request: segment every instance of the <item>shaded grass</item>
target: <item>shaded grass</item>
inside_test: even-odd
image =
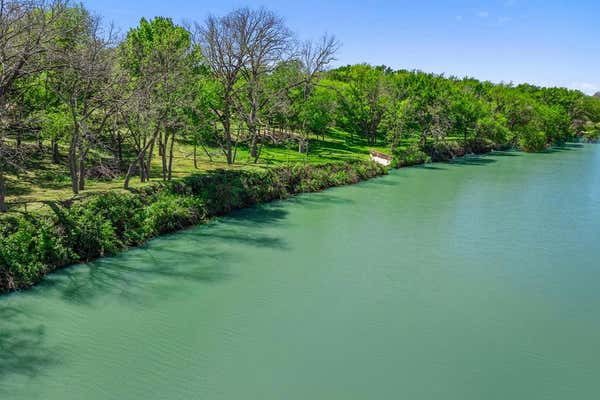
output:
[[[237,151],[236,165],[228,165],[220,149],[213,147],[207,149],[213,159],[210,161],[202,149],[198,149],[198,168],[194,168],[193,153],[193,146],[185,143],[177,143],[174,151],[173,178],[182,178],[196,173],[224,169],[240,170],[269,168],[275,166],[299,163],[304,164],[319,164],[342,161],[369,160],[369,150],[389,152],[388,148],[382,145],[370,146],[365,139],[356,136],[352,137],[346,132],[332,128],[325,138],[311,137],[308,154],[298,153],[297,144],[277,146],[267,145],[263,146],[260,159],[256,164],[245,146],[240,146]],[[7,199],[11,211],[31,211],[43,208],[45,203],[70,200],[75,198],[72,192],[65,154],[67,149],[61,148],[62,156],[60,164],[53,164],[48,148],[44,154],[36,153],[29,159],[25,168],[16,175],[7,175],[8,194]],[[124,179],[121,177],[110,181],[89,179],[86,182],[86,188],[77,198],[114,190],[122,191]],[[135,176],[132,180],[130,186],[133,191],[161,181],[161,158],[156,153],[153,158],[151,169],[152,180],[142,184]]]

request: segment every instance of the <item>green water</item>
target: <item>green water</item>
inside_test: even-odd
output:
[[[32,291],[0,298],[0,399],[141,399],[478,399],[598,399],[600,388],[600,146],[589,145],[538,155],[507,153],[452,164],[399,170],[384,178],[243,211],[209,225],[152,241],[147,247],[56,273]]]

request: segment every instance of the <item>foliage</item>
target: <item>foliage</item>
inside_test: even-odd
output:
[[[431,162],[431,157],[424,152],[419,145],[415,143],[409,147],[403,150],[397,151],[395,154],[394,167],[404,167],[422,164],[426,163]]]
[[[333,36],[323,36],[320,41],[298,42],[283,19],[269,9],[242,8],[182,27],[166,17],[144,18],[122,38],[82,5],[60,0],[14,0],[1,6],[0,30],[14,34],[1,36],[0,60],[9,74],[0,74],[0,212],[7,211],[6,197],[18,187],[24,172],[40,173],[36,159],[51,151],[54,165],[67,171],[73,194],[87,190],[86,181],[101,176],[128,189],[136,176],[141,184],[158,179],[169,182],[180,170],[181,153],[193,153],[193,171],[221,159],[229,166],[250,159],[253,164],[269,163],[271,154],[294,148],[302,155],[287,158],[318,163],[322,157],[310,157],[340,130],[349,134],[339,158],[361,157],[373,149],[395,153],[407,143],[418,143],[419,150],[438,160],[501,147],[519,147],[527,151],[539,151],[570,140],[595,140],[596,124],[600,123],[600,99],[573,90],[486,82],[365,64],[350,65],[328,70],[340,45]],[[24,144],[37,146],[36,152],[24,151]],[[223,196],[237,197],[223,189]]]
[[[319,191],[334,186],[349,184],[384,174],[386,170],[377,164],[366,162],[349,162],[320,165],[301,165],[278,167],[263,171],[244,171],[222,170],[206,174],[195,175],[163,185],[152,186],[136,194],[111,192],[71,205],[55,205],[53,214],[33,213],[18,218],[6,217],[0,220],[0,292],[28,287],[38,281],[47,273],[55,269],[75,262],[88,260],[107,254],[112,254],[130,246],[138,245],[159,234],[171,232],[206,221],[210,218],[237,209],[277,199],[282,199],[298,193]]]
[[[163,17],[143,19],[122,38],[83,6],[61,0],[13,0],[0,3],[0,32],[11,32],[0,37],[0,212],[7,212],[6,194],[31,190],[32,180],[44,192],[70,178],[70,191],[91,193],[85,182],[99,176],[108,177],[104,190],[118,184],[129,190],[132,177],[139,177],[141,191],[134,194],[114,191],[65,205],[53,204],[53,214],[33,213],[0,221],[0,290],[30,286],[48,271],[73,262],[83,261],[142,243],[158,234],[174,231],[241,207],[354,182],[384,173],[382,168],[369,163],[334,162],[367,159],[370,150],[390,151],[399,167],[434,161],[444,161],[469,153],[482,153],[497,148],[518,147],[526,151],[541,151],[570,140],[598,141],[600,134],[600,99],[569,89],[493,83],[364,64],[328,69],[340,45],[332,36],[323,36],[321,41],[298,43],[281,17],[266,9],[239,8],[221,17],[213,16],[189,29]],[[202,162],[209,173],[175,179],[199,168]],[[193,150],[193,169],[180,168]],[[237,170],[242,154],[250,165]],[[52,166],[41,162],[51,152]],[[160,185],[147,183],[155,179],[165,181]]]

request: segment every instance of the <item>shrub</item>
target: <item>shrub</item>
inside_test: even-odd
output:
[[[102,219],[109,221],[121,246],[128,246],[143,243],[149,236],[149,232],[145,231],[144,216],[139,211],[144,205],[141,196],[112,192],[108,192],[97,196],[85,204],[85,209],[92,213],[101,215]]]
[[[466,153],[483,154],[489,153],[497,148],[496,144],[492,140],[484,138],[477,138],[469,141],[467,146]]]
[[[519,140],[519,145],[524,151],[531,152],[537,152],[545,150],[547,146],[547,140],[546,136],[544,132],[532,130],[533,131],[528,131],[521,134]]]
[[[30,214],[26,217],[5,217],[0,219],[0,292],[27,287],[41,279],[43,275],[55,269],[77,261],[86,261],[102,255],[115,253],[129,246],[137,245],[159,234],[175,231],[201,222],[212,216],[220,215],[235,209],[286,197],[294,193],[319,191],[329,187],[346,184],[384,174],[387,169],[374,163],[365,162],[319,165],[300,165],[276,167],[265,171],[216,171],[144,188],[135,194],[114,192],[97,195],[88,200],[78,202],[69,207],[56,205],[52,207],[54,213],[50,216],[40,213]]]
[[[593,143],[597,143],[600,139],[600,124],[597,124],[590,123],[586,124],[585,129],[583,132],[583,138],[586,142]]]
[[[443,161],[441,162],[450,161],[456,157],[465,156],[465,149],[458,142],[454,141],[439,141],[427,145],[424,150],[431,158],[432,161],[436,162]]]
[[[69,214],[70,220],[68,224],[70,228],[70,238],[71,246],[79,256],[80,260],[89,260],[107,254],[112,254],[123,248],[124,244],[120,241],[110,220],[108,220],[100,213],[95,212],[94,208],[89,208],[84,204],[74,206]]]
[[[0,291],[10,289],[16,289],[29,286],[39,280],[44,273],[53,268],[67,264],[76,257],[67,245],[64,239],[56,230],[56,221],[46,217],[41,217],[35,221],[22,217],[15,221],[16,225],[9,230],[4,228],[0,247],[0,286]]]
[[[146,231],[151,236],[159,234],[172,232],[198,223],[205,218],[204,208],[199,200],[193,197],[179,197],[173,194],[164,193],[166,194],[159,194],[149,206],[144,210],[145,218],[144,222]]]
[[[395,155],[396,166],[399,168],[401,167],[412,166],[426,163],[431,162],[431,158],[424,152],[423,152],[418,144],[414,144],[406,149],[398,152]]]

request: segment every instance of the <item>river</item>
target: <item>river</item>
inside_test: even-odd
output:
[[[599,397],[600,363],[600,145],[573,145],[546,154],[500,153],[453,163],[402,169],[375,180],[240,211],[212,223],[151,241],[147,246],[58,272],[30,291],[0,297],[0,399],[88,400],[221,399],[459,399],[589,399]]]

